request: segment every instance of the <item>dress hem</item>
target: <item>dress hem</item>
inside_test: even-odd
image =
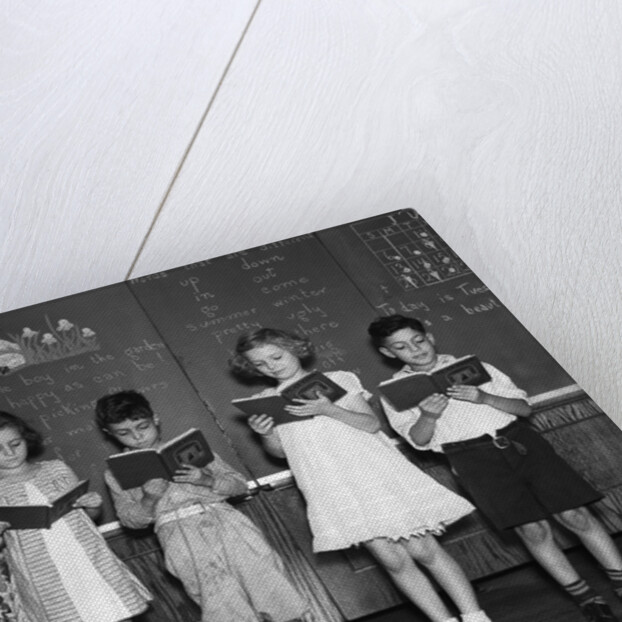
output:
[[[346,549],[355,546],[363,545],[365,542],[380,538],[387,539],[396,542],[403,540],[407,540],[411,537],[421,537],[430,534],[437,536],[443,535],[446,531],[449,525],[469,515],[465,514],[457,517],[448,519],[439,523],[435,526],[424,526],[412,529],[404,534],[404,532],[397,535],[385,534],[375,534],[369,533],[364,537],[355,541],[347,540],[336,541],[332,538],[315,538],[313,542],[313,552],[315,553]]]

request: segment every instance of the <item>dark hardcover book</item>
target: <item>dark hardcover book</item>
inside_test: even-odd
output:
[[[325,396],[333,402],[344,396],[348,392],[325,375],[318,371],[313,371],[284,389],[280,395],[276,395],[261,397],[254,397],[235,399],[231,403],[248,415],[261,414],[266,414],[274,418],[275,425],[298,422],[302,420],[309,419],[314,416],[296,416],[284,409],[289,404],[296,404],[298,399],[316,399],[320,394]]]
[[[9,506],[0,506],[0,522],[8,522],[11,529],[49,529],[55,521],[74,509],[73,505],[77,499],[87,492],[89,484],[89,480],[82,480],[74,487],[49,504],[41,505]]]
[[[285,406],[292,403],[279,395],[270,395],[272,396],[241,398],[233,400],[230,402],[243,412],[249,415],[261,414],[265,414],[270,416],[274,419],[275,425],[280,425],[313,418],[313,416],[297,416],[290,413],[285,410]]]
[[[396,410],[401,411],[411,408],[419,404],[425,398],[434,393],[444,393],[451,385],[469,385],[478,386],[492,379],[477,356],[465,356],[431,373],[415,373],[396,379],[392,379],[382,382],[378,387],[379,392],[387,399]]]
[[[299,399],[305,399],[309,400],[316,399],[321,395],[327,397],[330,401],[334,402],[347,394],[346,390],[319,371],[315,370],[284,389],[281,394],[285,399],[294,402]]]
[[[112,473],[123,489],[127,489],[142,486],[147,480],[159,478],[172,480],[174,474],[182,465],[190,465],[202,467],[213,461],[214,456],[209,445],[202,432],[196,428],[192,428],[165,443],[157,449],[142,449],[119,453],[107,457],[107,463]]]

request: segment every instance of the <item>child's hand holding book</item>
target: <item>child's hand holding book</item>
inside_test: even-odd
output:
[[[419,408],[423,416],[426,416],[431,419],[436,419],[440,418],[448,404],[449,399],[446,395],[439,393],[435,393],[422,400],[419,404]]]
[[[144,493],[148,496],[156,499],[160,499],[165,493],[170,483],[166,480],[161,478],[154,478],[156,479],[151,479],[145,482],[142,487]]]
[[[94,510],[98,510],[101,506],[103,501],[101,496],[96,492],[88,492],[78,498],[73,504],[73,508],[81,508],[87,510],[89,509]]]
[[[474,403],[483,403],[483,393],[477,386],[463,385],[453,385],[447,389],[447,395],[451,398]]]
[[[78,509],[83,509],[92,520],[96,520],[100,514],[103,501],[101,496],[96,492],[87,492],[81,496],[73,503],[72,507]]]
[[[252,430],[261,436],[268,436],[275,432],[275,422],[272,416],[264,414],[260,414],[258,415],[251,415],[248,420],[248,423]]]
[[[336,407],[330,399],[325,395],[316,391],[315,394],[316,395],[315,399],[310,399],[296,398],[294,403],[286,406],[285,410],[291,414],[302,417],[319,415],[330,416],[335,412]]]
[[[201,468],[191,465],[184,465],[176,471],[173,477],[173,481],[177,483],[187,483],[209,487],[213,485],[214,481],[214,477],[209,467],[210,466]]]
[[[484,393],[476,386],[466,385],[452,385],[446,389],[446,394],[435,393],[422,400],[418,405],[423,415],[433,419],[439,419],[447,406],[449,398],[476,403],[483,403],[483,397]]]
[[[6,530],[10,529],[11,526],[9,522],[5,521],[0,521],[0,547],[4,546],[4,534]]]
[[[149,513],[154,513],[157,504],[165,493],[169,485],[169,481],[162,478],[155,478],[145,481],[142,486],[143,496],[141,503],[144,510]]]

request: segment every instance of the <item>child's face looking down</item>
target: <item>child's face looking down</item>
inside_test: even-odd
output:
[[[301,363],[297,356],[292,353],[288,350],[274,344],[265,344],[252,349],[245,353],[246,358],[255,368],[260,373],[268,377],[276,379],[280,383],[292,378],[302,371]]]
[[[112,423],[108,424],[107,429],[108,433],[116,439],[120,444],[131,449],[145,449],[155,447],[159,442],[160,437],[157,418],[142,418],[140,419],[127,419],[118,423]]]
[[[388,357],[397,359],[405,363],[414,371],[428,371],[433,368],[437,360],[437,356],[434,339],[431,334],[423,334],[409,327],[398,330],[384,339],[384,345],[379,348],[381,353]]]
[[[28,450],[26,442],[19,431],[9,426],[0,429],[0,472],[4,472],[17,471],[27,462]]]

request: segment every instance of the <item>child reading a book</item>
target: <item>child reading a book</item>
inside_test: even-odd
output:
[[[615,619],[605,601],[579,576],[554,539],[548,519],[552,517],[576,535],[607,572],[618,596],[622,597],[622,559],[613,541],[602,525],[585,506],[603,497],[580,477],[526,421],[531,411],[526,394],[514,384],[510,378],[489,364],[483,363],[492,379],[479,386],[455,385],[446,390],[446,394],[434,393],[410,409],[399,411],[383,399],[385,411],[393,428],[417,449],[445,453],[452,468],[478,508],[499,530],[513,529],[534,557],[577,603],[587,620],[595,622]],[[405,365],[394,377],[434,371],[456,360],[451,355],[437,353],[434,336],[416,319],[399,315],[391,315],[374,320],[367,330],[374,344],[384,356],[401,361]]]
[[[119,559],[111,551],[91,520],[99,511],[102,501],[96,492],[88,492],[74,502],[75,508],[54,522],[49,529],[18,529],[5,522],[0,525],[9,570],[17,597],[17,619],[32,622],[116,622],[129,619],[145,610],[151,597],[148,591]],[[79,483],[77,477],[69,467],[59,460],[33,461],[42,448],[42,439],[38,432],[17,417],[7,412],[0,412],[0,506],[46,505]]]
[[[456,621],[417,564],[423,565],[432,574],[458,607],[465,622],[482,622],[490,620],[479,606],[471,586],[459,565],[438,544],[435,537],[445,531],[446,527],[472,511],[472,505],[425,474],[406,459],[379,429],[379,422],[366,400],[370,397],[354,373],[334,370],[325,374],[347,392],[333,403],[323,393],[312,399],[298,399],[297,404],[286,407],[291,414],[308,418],[278,426],[268,414],[258,413],[249,418],[249,425],[260,437],[265,450],[273,456],[287,458],[297,483],[305,498],[315,552],[337,550],[360,544],[366,547],[385,569],[402,592],[434,622]],[[242,375],[264,376],[275,384],[258,395],[279,394],[306,375],[302,362],[311,359],[312,347],[309,341],[293,333],[263,327],[252,333],[241,336],[230,364],[233,371]]]
[[[181,581],[188,594],[201,608],[203,622],[286,622],[292,620],[312,621],[307,604],[296,591],[286,574],[282,561],[252,521],[224,501],[229,497],[247,493],[245,478],[214,453],[214,460],[203,468],[187,465],[178,470],[171,481],[163,479],[151,479],[139,487],[124,490],[108,469],[104,474],[121,524],[131,528],[143,528],[155,523],[155,531],[164,553],[167,570]],[[99,428],[128,450],[156,448],[161,444],[159,419],[144,396],[136,391],[124,391],[99,398],[96,405],[96,417]]]

